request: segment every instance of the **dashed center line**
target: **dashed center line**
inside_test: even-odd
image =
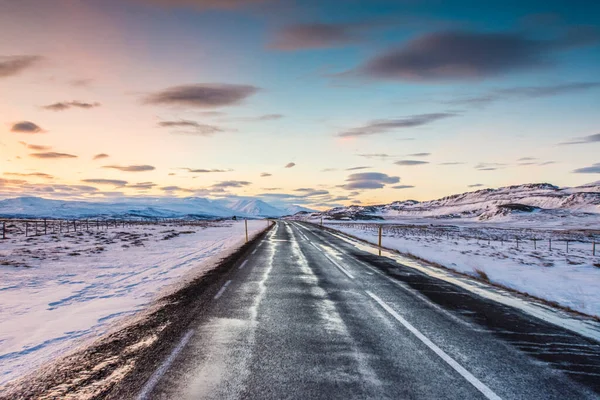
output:
[[[227,287],[231,282],[231,280],[228,280],[220,289],[216,295],[215,295],[214,299],[216,299],[220,298],[223,293],[226,289]]]
[[[330,261],[341,271],[351,279],[354,279],[354,276],[350,273],[342,266],[326,254],[324,253],[321,254],[325,257]],[[313,243],[310,244],[318,250],[321,251],[323,251]]]
[[[457,372],[483,394],[488,400],[502,400],[499,396],[494,393],[491,389],[480,381],[451,357],[430,340],[381,299],[369,291],[365,292],[382,307],[386,311],[391,315],[422,342],[433,351]]]
[[[239,267],[240,270],[247,264],[248,260],[245,260]]]

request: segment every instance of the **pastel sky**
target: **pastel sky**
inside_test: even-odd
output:
[[[426,200],[480,188],[537,182],[572,186],[600,180],[600,2],[589,0],[489,0],[319,0],[0,0],[0,199],[26,195],[65,199],[111,199],[126,196],[257,196],[269,201],[303,204],[317,209],[350,204],[377,204],[406,199]]]

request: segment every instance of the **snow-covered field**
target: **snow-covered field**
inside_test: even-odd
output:
[[[220,259],[245,243],[244,221],[229,222],[207,222],[202,226],[149,225],[95,232],[82,232],[0,240],[0,385],[31,371],[45,362],[63,354],[76,347],[90,342],[120,322],[124,316],[129,316],[143,309],[156,299],[209,269]],[[265,220],[248,221],[249,234],[254,235],[268,227]]]
[[[518,250],[515,235],[523,234],[523,230],[504,229],[479,226],[474,237],[470,229],[463,233],[461,229],[448,230],[448,226],[437,225],[418,228],[395,229],[383,228],[382,246],[426,260],[460,272],[479,277],[515,290],[591,315],[600,316],[600,244],[597,245],[596,256],[592,255],[593,245],[591,240],[584,242],[570,242],[568,254],[564,238],[576,236],[579,233],[545,230],[536,230],[536,238],[543,239],[534,243],[530,240],[522,240],[527,237],[531,238],[531,231],[521,239]],[[359,224],[355,223],[349,224],[326,221],[327,226],[375,244],[379,241],[377,225],[367,223]],[[552,250],[550,246],[549,239],[552,239]]]

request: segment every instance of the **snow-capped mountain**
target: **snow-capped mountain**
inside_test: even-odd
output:
[[[36,197],[21,197],[0,201],[0,216],[10,217],[87,218],[103,216],[109,217],[182,218],[210,219],[236,216],[257,218],[266,217],[278,217],[290,214],[289,210],[272,206],[262,200],[247,198],[241,198],[213,200],[195,197],[183,198],[134,198],[112,202],[73,201],[53,200]]]
[[[461,218],[482,221],[499,221],[526,215],[531,216],[536,213],[536,218],[556,218],[591,216],[595,218],[600,218],[600,182],[590,184],[571,188],[561,188],[547,183],[518,185],[493,189],[486,189],[448,196],[440,199],[421,202],[413,200],[398,201],[388,204],[372,206],[359,206],[337,207],[322,213],[304,214],[309,217],[342,220],[422,218]]]

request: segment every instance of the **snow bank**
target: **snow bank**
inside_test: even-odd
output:
[[[0,345],[0,384],[28,373],[43,363],[103,334],[120,318],[140,311],[154,299],[179,285],[188,278],[200,275],[213,266],[215,261],[243,244],[245,238],[243,221],[234,222],[206,223],[207,227],[154,225],[95,232],[81,232],[55,236],[51,235],[0,241]],[[248,221],[249,232],[253,235],[266,228],[267,222],[263,221]]]
[[[600,265],[600,244],[598,247],[597,256],[593,258],[591,243],[571,243],[568,254],[565,243],[555,241],[551,251],[547,241],[537,243],[536,250],[531,243],[521,243],[518,250],[515,242],[490,241],[473,239],[468,240],[462,237],[439,232],[426,235],[410,235],[391,232],[385,230],[382,239],[382,246],[430,261],[451,269],[474,276],[485,277],[490,281],[545,300],[554,302],[589,315],[600,316],[600,268],[593,265]],[[377,229],[366,230],[354,227],[346,227],[340,224],[327,224],[327,226],[375,244],[378,242]],[[556,233],[548,231],[550,237]]]

